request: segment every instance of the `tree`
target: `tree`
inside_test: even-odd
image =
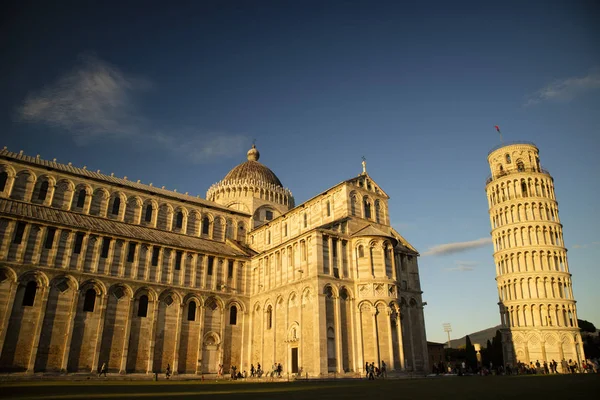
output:
[[[578,319],[577,321],[580,329],[583,333],[584,332],[596,333],[596,328],[593,323],[590,322],[586,320],[582,320]]]
[[[502,337],[501,333],[498,329],[495,336],[492,341],[492,361],[494,366],[499,366],[504,365],[503,354]]]
[[[467,334],[466,339],[466,349],[465,347],[466,355],[466,363],[469,368],[471,368],[474,372],[477,368],[477,357],[476,353],[475,348],[472,344],[469,336]]]

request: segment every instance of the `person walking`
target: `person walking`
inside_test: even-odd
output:
[[[171,368],[169,363],[166,368],[165,374],[166,376],[167,381],[170,378],[171,374]]]
[[[250,377],[252,377],[250,378],[255,377],[255,368],[253,364],[251,364],[250,373]]]
[[[104,362],[101,367],[100,367],[98,376],[100,377],[103,374],[105,378],[107,375],[107,366],[105,362]]]

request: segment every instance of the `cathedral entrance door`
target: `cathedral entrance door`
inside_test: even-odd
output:
[[[291,372],[293,373],[297,373],[299,368],[298,367],[298,348],[296,347],[292,348],[291,349]]]

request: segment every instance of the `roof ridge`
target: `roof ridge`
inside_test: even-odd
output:
[[[236,256],[247,256],[247,254],[237,254],[233,247],[224,242],[184,234],[175,232],[165,231],[159,229],[141,225],[136,225],[103,217],[85,214],[6,198],[0,198],[0,214],[22,216],[52,224],[64,225],[73,230],[86,230],[101,234],[130,238],[142,243],[159,243],[168,247],[175,247],[191,249],[195,251]]]
[[[162,196],[175,198],[176,201],[182,201],[202,206],[211,207],[238,214],[248,214],[241,211],[231,209],[205,199],[198,195],[195,197],[189,194],[156,187],[151,184],[142,184],[139,180],[135,182],[127,179],[127,177],[123,178],[116,177],[113,175],[106,175],[99,172],[100,170],[95,171],[72,166],[71,163],[67,164],[56,163],[56,159],[49,161],[36,156],[35,158],[24,154],[22,152],[16,153],[9,151],[5,146],[0,152],[0,157],[10,158],[40,166],[53,168],[59,171],[74,174],[93,179],[101,180],[108,183],[119,184],[135,190],[144,190]]]

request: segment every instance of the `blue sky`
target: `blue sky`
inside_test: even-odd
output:
[[[531,140],[539,146],[542,164],[554,177],[580,318],[600,325],[599,291],[600,267],[599,157],[600,99],[599,5],[593,1],[417,2],[208,1],[144,2],[63,1],[59,2],[20,1],[4,5],[0,74],[0,146],[63,162],[203,196],[208,188],[242,160],[255,137],[262,159],[295,194],[297,204],[361,171],[361,156],[366,156],[368,172],[390,196],[392,223],[421,253],[420,266],[429,341],[445,341],[442,323],[451,322],[454,337],[499,324],[492,245],[483,239],[491,237],[484,186],[489,170],[486,159],[488,150],[500,142],[493,126],[500,124],[505,140]],[[457,252],[439,251],[439,245],[473,241],[472,246],[449,245]]]

